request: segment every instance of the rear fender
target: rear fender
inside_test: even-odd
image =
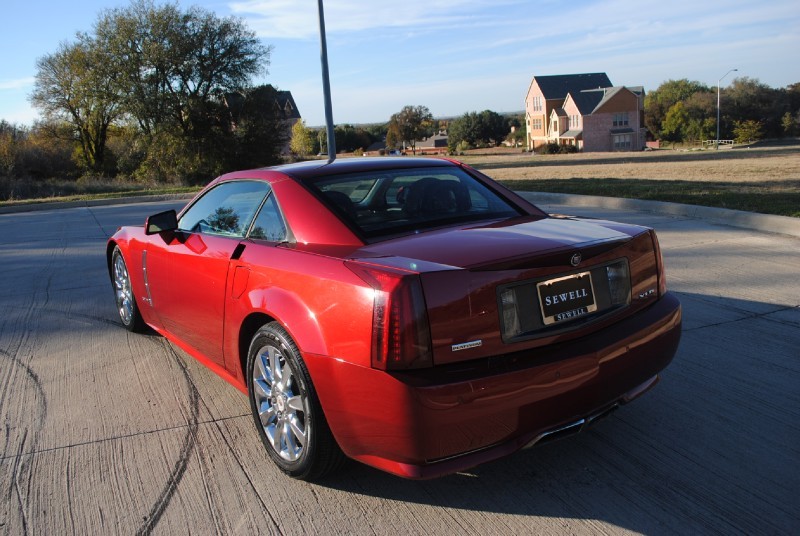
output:
[[[289,332],[302,354],[311,353],[327,355],[328,351],[319,323],[313,313],[295,294],[280,288],[271,287],[251,290],[237,299],[229,299],[226,309],[225,336],[225,361],[227,370],[246,386],[245,371],[250,341],[255,331],[265,324],[273,320],[278,322]]]
[[[320,325],[313,311],[308,308],[298,296],[291,292],[280,288],[272,287],[253,291],[248,294],[248,300],[253,310],[258,310],[278,320],[281,324],[292,336],[301,352],[329,355],[328,346],[323,337]]]

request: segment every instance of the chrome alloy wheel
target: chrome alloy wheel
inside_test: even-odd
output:
[[[269,344],[260,347],[256,356],[252,374],[253,394],[261,425],[271,446],[282,459],[291,462],[297,461],[302,455],[307,444],[309,431],[306,417],[309,413],[307,400],[300,392],[299,386],[295,380],[293,371],[280,348]]]
[[[120,318],[127,327],[133,322],[135,313],[135,303],[132,291],[130,279],[124,260],[121,254],[115,252],[113,263],[113,281],[115,293],[115,300]]]

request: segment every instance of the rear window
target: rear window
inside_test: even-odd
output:
[[[394,170],[325,177],[315,180],[309,185],[333,211],[367,238],[377,238],[439,227],[450,224],[513,217],[522,214],[521,210],[459,168],[431,168]]]

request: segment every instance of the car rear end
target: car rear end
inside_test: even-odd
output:
[[[313,377],[326,379],[317,386],[326,415],[338,442],[348,456],[407,478],[429,478],[462,470],[551,438],[574,432],[647,391],[674,356],[680,339],[681,313],[679,301],[667,291],[663,263],[655,232],[639,226],[520,213],[459,225],[445,225],[373,241],[344,262],[373,296],[371,366],[326,356],[306,355]]]
[[[677,299],[666,291],[663,268],[655,232],[627,226],[625,236],[587,244],[570,243],[538,255],[458,268],[429,261],[399,257],[376,257],[347,261],[348,266],[374,291],[372,367],[320,360],[314,366],[329,369],[320,373],[337,377],[336,409],[326,413],[347,455],[406,478],[427,478],[461,470],[549,438],[576,431],[651,388],[675,354],[680,338],[681,312]],[[568,308],[548,307],[548,296],[580,296]],[[424,272],[403,268],[410,265],[425,266]]]

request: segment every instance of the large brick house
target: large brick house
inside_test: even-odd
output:
[[[643,122],[644,89],[640,87],[613,86],[605,73],[541,76],[533,78],[526,97],[527,149],[533,150],[548,143],[577,146],[578,150],[594,152],[611,151],[637,151],[645,147],[645,130]]]

